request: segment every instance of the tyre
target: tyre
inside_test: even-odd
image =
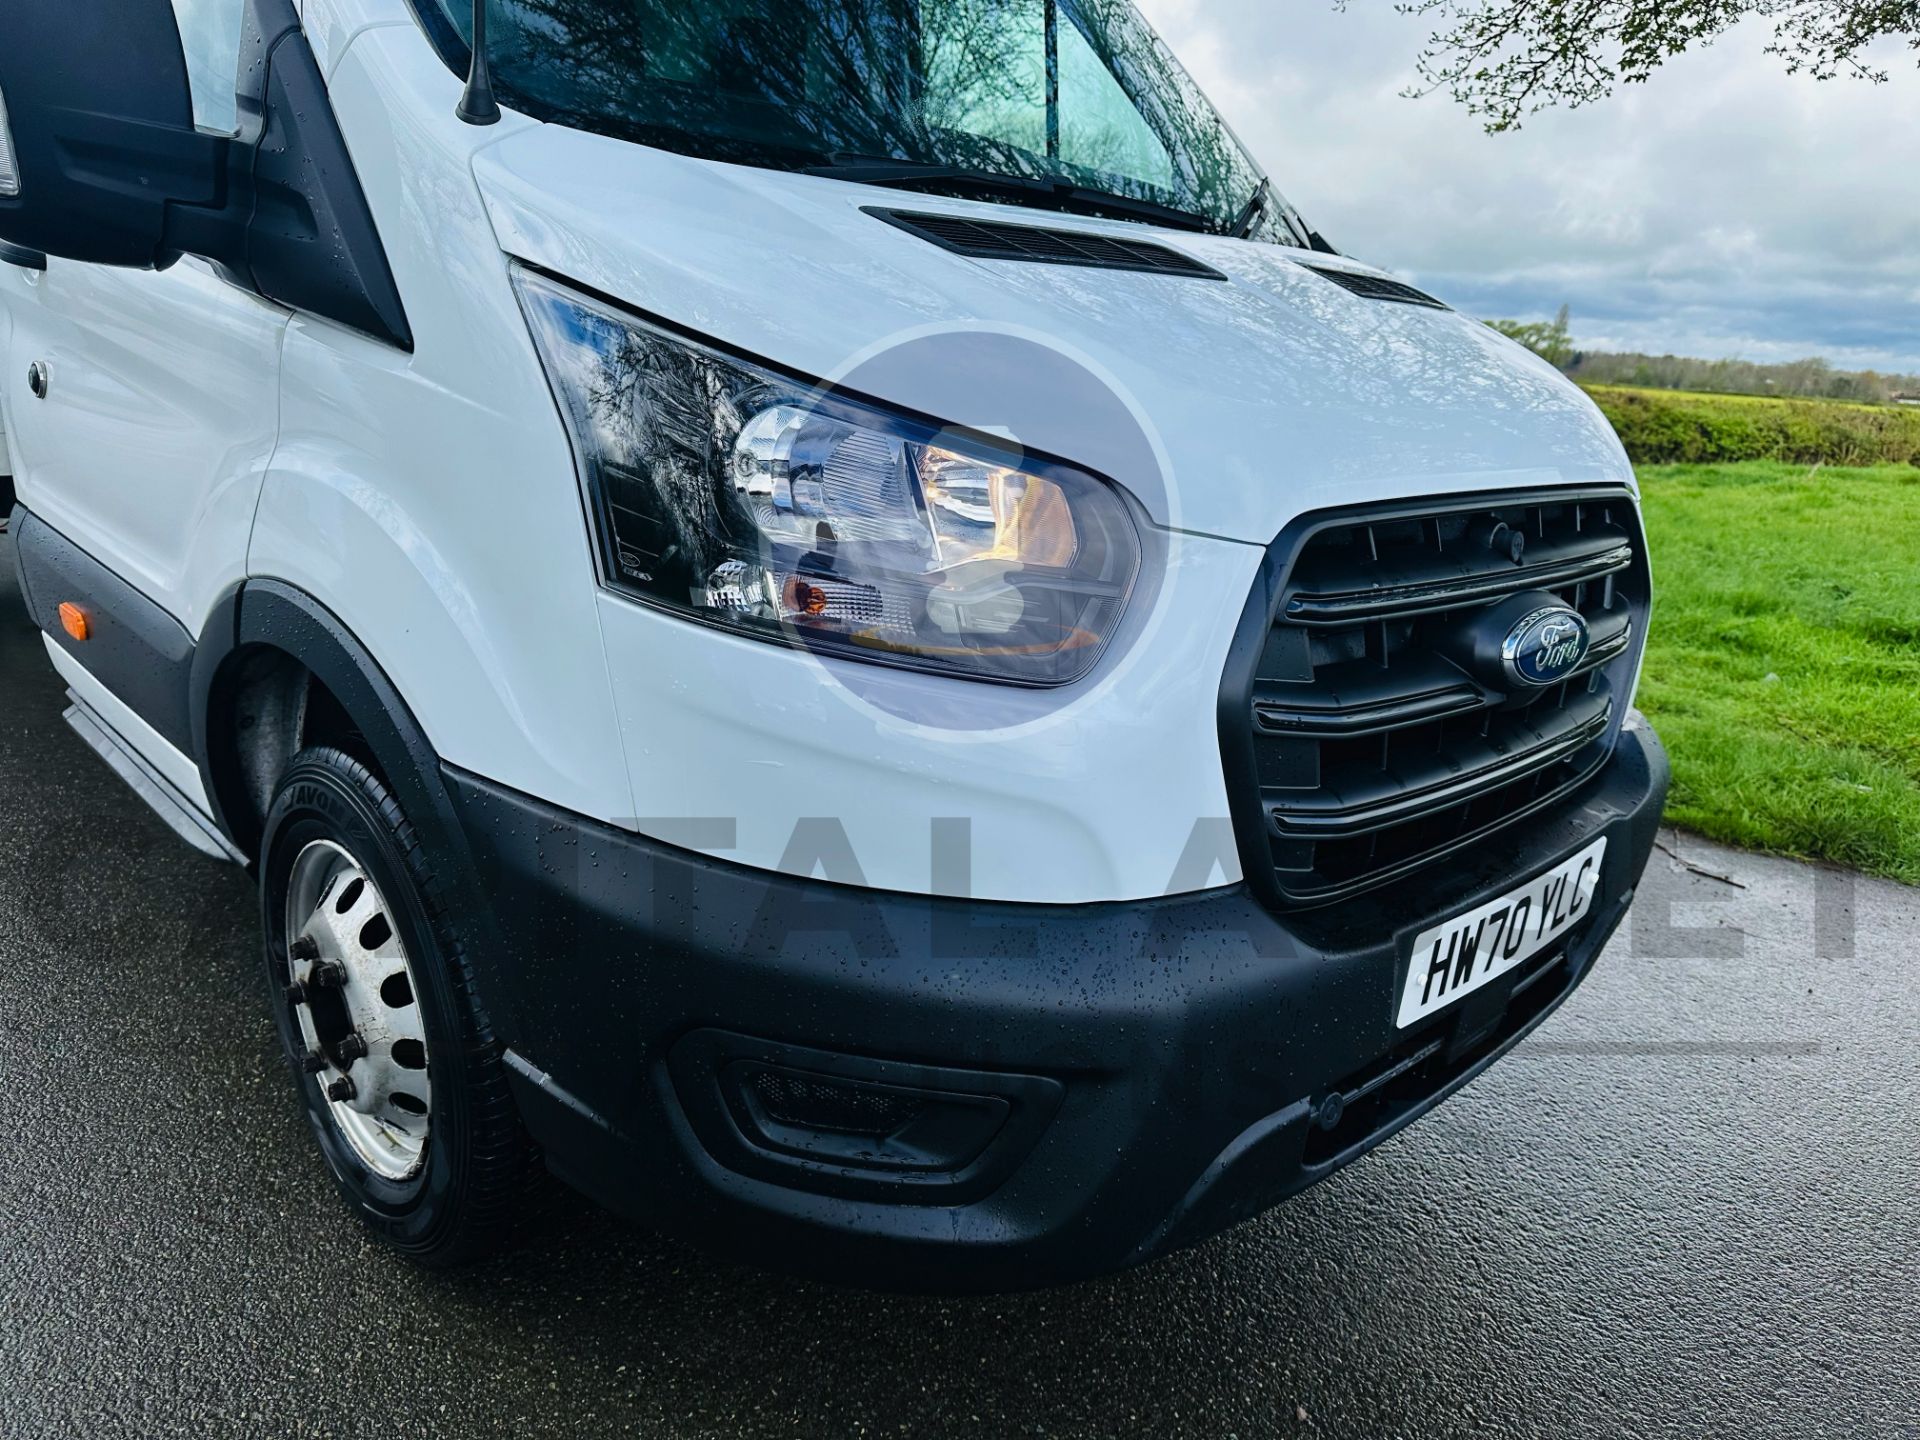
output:
[[[475,995],[470,966],[443,908],[444,887],[394,796],[366,765],[335,748],[312,748],[297,755],[277,786],[260,847],[265,963],[276,1023],[313,1133],[345,1199],[384,1240],[419,1263],[437,1267],[458,1264],[494,1249],[506,1238],[536,1165],[511,1097],[501,1051]]]

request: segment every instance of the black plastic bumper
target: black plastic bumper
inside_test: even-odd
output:
[[[457,771],[447,777],[505,941],[482,975],[508,1037],[522,1111],[555,1173],[609,1206],[707,1247],[768,1266],[884,1289],[997,1290],[1056,1283],[1125,1266],[1202,1238],[1316,1182],[1416,1118],[1501,1055],[1572,992],[1623,916],[1653,847],[1669,774],[1653,732],[1630,727],[1606,771],[1570,803],[1408,883],[1322,911],[1276,916],[1239,888],[1155,902],[1058,908],[941,900],[853,890],[736,867],[580,820]],[[1396,1001],[1415,933],[1523,882],[1605,834],[1610,842],[1590,917],[1557,948],[1406,1032],[1395,1029]],[[865,1115],[886,1140],[856,1135]]]

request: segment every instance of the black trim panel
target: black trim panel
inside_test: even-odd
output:
[[[606,1205],[724,1254],[845,1284],[964,1291],[1015,1289],[1085,1278],[1192,1242],[1316,1182],[1440,1103],[1524,1034],[1577,985],[1623,912],[1655,842],[1668,768],[1651,731],[1631,731],[1584,797],[1357,902],[1277,915],[1241,887],[1134,903],[1054,906],[890,894],[752,869],[602,825],[447,766],[444,773],[511,959],[499,969],[524,1028],[515,1043],[515,1097],[551,1171]],[[1007,1127],[980,1155],[988,1170],[882,1174],[886,1145],[865,1150],[761,1130],[757,1139],[726,1113],[722,1059],[1008,1103]],[[1604,835],[1611,839],[1593,917],[1567,939],[1558,971],[1508,1008],[1527,973],[1400,1030],[1394,1020],[1413,940],[1423,929],[1513,888]]]
[[[188,683],[195,647],[191,635],[174,617],[29,511],[15,510],[16,544],[29,612],[34,622],[113,694],[175,748],[189,755],[195,753]],[[72,602],[86,612],[91,634],[85,642],[74,641],[64,630],[58,610],[62,602]]]
[[[312,51],[288,0],[253,0],[263,33],[285,26],[270,45],[264,108],[264,130],[254,151],[251,171],[253,211],[247,230],[248,270],[261,294],[296,309],[324,316],[411,353],[415,345],[412,332],[373,213],[366,199]]]
[[[235,797],[222,794],[225,777],[218,773],[212,757],[215,753],[208,731],[208,700],[220,672],[237,647],[239,603],[244,586],[236,584],[228,589],[210,610],[195,647],[188,678],[187,693],[192,730],[192,747],[189,753],[198,766],[208,810],[224,835],[244,854],[251,857],[257,847],[247,825],[239,824],[239,818],[249,813],[244,807],[230,811],[225,802]]]
[[[42,272],[46,271],[48,258],[44,252],[0,239],[0,262],[26,270]]]

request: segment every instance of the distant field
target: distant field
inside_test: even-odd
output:
[[[1920,464],[1920,407],[1882,406],[1835,401],[1725,395],[1614,386],[1588,386],[1588,391],[1610,419],[1635,464],[1696,464],[1762,460],[1849,466],[1895,463]]]
[[[1906,465],[1846,470],[1754,461],[1745,464],[1649,467],[1640,469],[1657,593],[1641,703],[1673,753],[1676,784],[1669,818],[1717,839],[1779,853],[1825,859],[1920,885],[1920,467]]]

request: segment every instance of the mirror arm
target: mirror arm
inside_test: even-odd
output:
[[[178,26],[170,0],[87,0],[81,12],[117,15],[116,44],[106,45],[54,0],[0,1],[0,82],[8,102],[21,186],[0,199],[0,233],[6,264],[44,263],[43,257],[131,268],[164,268],[188,253],[209,260],[223,278],[287,308],[320,316],[405,351],[414,339],[378,227],[293,0],[245,0],[232,134],[197,128]]]
[[[262,59],[256,126],[244,122],[229,183],[230,201],[214,223],[216,237],[225,238],[232,223],[239,226],[234,266],[258,294],[283,305],[328,318],[406,351],[413,348],[413,336],[378,228],[349,153],[316,59],[297,23],[269,24],[260,28],[271,37]],[[257,10],[290,17],[290,0],[250,0]]]
[[[344,142],[317,62],[288,0],[249,0],[245,42],[248,58],[237,136],[199,138],[219,148],[206,162],[219,177],[218,194],[207,204],[170,204],[166,214],[163,264],[186,252],[208,260],[225,280],[284,306],[331,319],[401,349],[411,350],[414,339],[378,231]]]
[[[250,286],[247,270],[248,232],[255,208],[251,176],[245,161],[249,149],[232,138],[201,133],[198,137],[209,145],[208,169],[222,177],[218,195],[208,204],[187,203],[176,199],[167,204],[162,233],[162,254],[157,257],[157,268],[164,268],[185,253],[208,259],[232,281]]]

